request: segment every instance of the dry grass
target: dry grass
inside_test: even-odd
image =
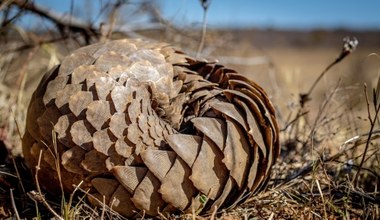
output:
[[[237,58],[264,57],[265,62],[250,65],[226,64],[244,73],[264,86],[272,97],[278,111],[278,116],[281,127],[282,154],[273,170],[267,190],[249,199],[233,208],[204,215],[158,216],[163,219],[181,218],[186,219],[357,219],[380,219],[380,194],[377,190],[380,186],[380,122],[376,112],[380,102],[374,103],[372,88],[376,88],[377,76],[380,69],[380,60],[373,56],[367,56],[379,48],[368,48],[360,49],[327,73],[310,96],[311,100],[301,107],[298,96],[310,88],[313,82],[327,65],[332,62],[339,53],[340,45],[335,48],[302,48],[282,47],[259,50],[246,41],[235,43],[230,48],[221,42],[212,40],[217,34],[209,33],[209,39],[205,39],[205,51],[209,51],[208,57],[224,56]],[[0,142],[0,150],[7,149],[10,153],[8,157],[0,160],[0,218],[12,217],[45,219],[54,216],[59,219],[123,219],[106,207],[94,209],[87,204],[80,190],[63,201],[45,194],[33,185],[33,179],[23,164],[21,156],[21,136],[25,122],[26,108],[32,92],[44,72],[59,61],[61,57],[76,47],[75,43],[66,43],[45,44],[25,50],[1,53],[0,60]],[[18,47],[21,41],[15,41],[10,44],[0,46],[0,51],[7,51]],[[167,38],[175,44],[184,43],[182,38],[175,40]],[[197,45],[187,45],[187,49],[194,51]],[[367,82],[368,90],[364,92],[364,82]]]

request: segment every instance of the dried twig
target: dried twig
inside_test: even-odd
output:
[[[93,42],[97,42],[102,35],[103,30],[107,33],[115,32],[119,32],[125,34],[129,36],[134,37],[145,38],[135,32],[141,30],[146,30],[161,29],[166,26],[160,22],[154,22],[148,23],[144,25],[139,24],[133,25],[128,24],[124,24],[121,26],[116,26],[112,24],[105,24],[101,25],[101,29],[94,25],[94,21],[90,22],[85,21],[79,18],[72,15],[65,15],[53,10],[45,8],[39,5],[27,0],[14,0],[10,2],[22,11],[27,11],[39,16],[50,21],[56,25],[62,36],[62,38],[66,39],[72,37],[72,35],[78,34],[84,37],[86,45]],[[124,4],[128,1],[117,1],[117,4],[106,4],[106,8],[113,6],[114,9],[120,8],[121,4]],[[5,2],[7,0],[0,0],[0,4]],[[105,9],[103,7],[101,14]]]
[[[306,112],[299,111],[295,117],[295,118],[290,121],[291,122],[286,123],[286,124],[280,131],[282,132],[286,130],[300,118],[309,113],[309,111],[304,111]]]
[[[76,188],[81,192],[83,193],[87,196],[90,197],[99,204],[102,204],[103,209],[105,209],[113,215],[117,216],[117,218],[122,219],[127,219],[121,215],[117,212],[112,209],[112,203],[111,206],[109,206],[102,201],[101,201],[97,198],[91,194],[87,191],[82,189],[82,188],[78,187],[80,188]]]
[[[101,215],[100,219],[104,219],[105,211],[105,195],[103,195],[102,198],[102,206]]]
[[[199,57],[204,46],[205,36],[206,36],[207,24],[207,15],[209,6],[211,2],[211,0],[200,0],[201,5],[203,9],[203,13],[202,30],[201,39],[197,52],[197,57]]]
[[[90,40],[94,37],[98,38],[96,37],[100,34],[98,30],[90,24],[72,16],[64,16],[56,12],[42,7],[33,3],[33,2],[26,0],[12,0],[12,4],[20,8],[20,9],[29,11],[51,21],[56,24],[58,28],[62,35],[66,35],[71,32],[75,33],[79,32],[83,35],[87,43],[90,43]]]
[[[214,220],[217,213],[218,207],[216,206],[214,206],[214,209],[211,215],[210,220]]]
[[[345,37],[343,40],[344,44],[341,52],[337,58],[330,64],[326,67],[314,82],[310,88],[307,93],[301,94],[300,95],[300,102],[302,108],[306,102],[310,100],[310,96],[312,92],[316,86],[326,73],[334,66],[340,62],[355,50],[358,44],[358,40],[355,37],[351,39],[349,37]]]
[[[343,143],[340,147],[340,152],[339,152],[334,155],[330,157],[322,158],[314,160],[311,162],[306,166],[297,172],[293,174],[288,176],[285,180],[285,181],[279,183],[276,187],[278,187],[284,185],[297,178],[300,177],[304,176],[311,172],[317,166],[321,163],[331,162],[336,160],[342,156],[348,151],[352,150],[357,147],[366,142],[365,140],[367,140],[371,141],[380,138],[380,130],[375,130],[377,131],[372,131],[372,135],[370,136],[369,137],[369,133],[364,134],[353,137]],[[347,147],[347,146],[352,146],[348,148]]]
[[[43,195],[39,184],[38,177],[38,171],[42,168],[40,167],[42,156],[42,150],[40,150],[39,158],[38,159],[38,163],[36,167],[36,171],[35,175],[37,192],[39,194],[33,193],[35,194],[27,194],[30,196],[34,195],[35,196],[39,198],[40,199],[32,199],[35,200],[42,202],[47,209],[58,219],[60,220],[64,220],[59,214],[54,211],[54,210],[46,200]],[[31,198],[33,198],[32,196]]]
[[[334,89],[328,96],[322,104],[319,109],[316,117],[312,126],[309,134],[305,141],[304,140],[303,146],[306,146],[307,142],[312,138],[315,133],[316,132],[318,123],[322,117],[322,114],[327,107],[327,106],[330,102],[336,93],[339,87],[340,83],[340,81],[339,81]]]
[[[23,11],[19,11],[14,15],[12,17],[8,18],[8,15],[12,13],[10,13],[11,9],[7,8],[8,9],[4,10],[4,14],[3,19],[1,24],[1,28],[3,28],[11,24],[18,18],[23,14]],[[5,1],[1,2],[0,9],[0,11],[2,11],[4,7],[8,6],[12,1],[10,0]]]
[[[286,130],[288,128],[293,124],[298,121],[301,117],[301,116],[305,115],[304,111],[304,107],[305,103],[311,100],[310,96],[316,86],[323,77],[330,69],[341,61],[355,50],[358,44],[358,40],[354,37],[353,39],[348,38],[350,37],[345,37],[343,40],[344,42],[342,50],[338,57],[330,64],[326,67],[314,82],[310,88],[307,93],[303,93],[299,94],[300,98],[299,100],[300,106],[300,108],[294,119],[290,120],[290,122],[285,125],[281,130],[282,131]]]
[[[13,209],[15,213],[15,216],[17,220],[20,220],[20,218],[16,205],[13,194],[13,190],[15,189],[10,189],[10,195]]]
[[[377,103],[377,98],[376,96],[378,93],[375,89],[374,94],[374,102],[375,114],[373,118],[372,118],[371,114],[369,101],[366,84],[364,84],[364,89],[367,106],[368,117],[370,124],[370,128],[362,157],[359,165],[358,170],[355,175],[353,182],[354,186],[356,187],[358,183],[358,179],[363,165],[366,158],[367,153],[373,133],[374,128],[376,124],[376,120],[378,116],[380,109],[380,104]],[[378,83],[378,87],[380,87],[380,78],[379,76]]]

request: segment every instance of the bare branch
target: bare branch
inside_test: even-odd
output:
[[[99,31],[90,24],[70,15],[64,15],[59,13],[43,7],[35,4],[27,0],[13,0],[11,4],[20,8],[20,9],[29,11],[42,17],[49,20],[55,24],[56,24],[60,32],[64,35],[68,33],[72,32],[76,33],[77,32],[81,33],[85,38],[87,43],[89,43],[92,37],[96,37],[100,35]]]

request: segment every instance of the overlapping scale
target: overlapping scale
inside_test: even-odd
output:
[[[79,182],[83,180],[82,187],[90,192],[89,201],[94,205],[103,206],[102,202],[126,217],[135,217],[140,211],[152,216],[165,212],[211,211],[215,205],[219,208],[228,207],[234,204],[248,193],[256,193],[264,187],[270,174],[271,168],[279,153],[278,129],[273,106],[262,88],[238,73],[219,64],[193,58],[166,44],[124,39],[91,45],[77,50],[63,60],[62,64],[45,75],[33,96],[28,111],[26,130],[23,140],[23,151],[26,160],[33,172],[41,154],[41,169],[39,173],[39,182],[46,190],[60,195],[61,180],[64,191],[70,193]],[[61,170],[62,180],[58,178],[57,169]]]

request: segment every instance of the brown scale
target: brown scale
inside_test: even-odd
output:
[[[40,185],[47,191],[60,195],[61,180],[64,192],[70,194],[76,185],[83,181],[82,187],[92,194],[87,199],[95,206],[107,205],[125,217],[134,217],[139,212],[154,216],[161,212],[190,212],[195,211],[211,212],[216,205],[219,209],[233,205],[249,193],[253,194],[264,188],[280,149],[277,123],[273,106],[262,88],[238,73],[219,64],[193,58],[166,44],[126,39],[91,45],[77,50],[63,60],[61,64],[45,75],[33,96],[29,107],[23,145],[24,157],[33,173],[41,154],[41,169],[38,174]],[[57,170],[59,168],[62,178],[58,179]]]

